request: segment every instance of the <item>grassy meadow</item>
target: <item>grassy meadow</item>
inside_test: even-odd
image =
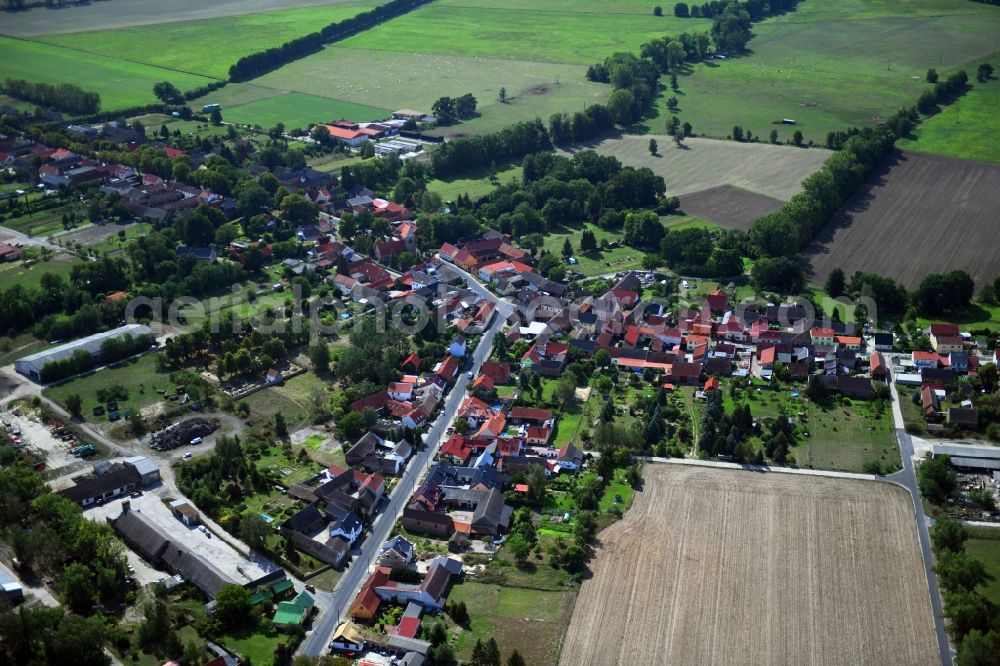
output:
[[[596,62],[617,51],[637,52],[642,43],[665,34],[706,30],[711,22],[700,19],[678,19],[672,16],[654,17],[650,6],[646,14],[589,12],[576,11],[576,3],[543,0],[528,8],[465,6],[465,2],[435,2],[340,43],[349,48],[473,56],[542,62],[559,62],[585,64]]]
[[[972,536],[965,544],[966,552],[980,560],[985,566],[992,579],[980,587],[979,591],[994,604],[1000,604],[1000,528],[975,527],[970,529]]]
[[[540,118],[547,120],[553,113],[578,109],[603,100],[610,91],[607,85],[590,82],[585,79],[586,65],[501,59],[488,57],[349,48],[332,46],[256,79],[254,83],[278,91],[294,91],[388,109],[412,108],[429,112],[433,102],[443,95],[456,96],[471,92],[477,99],[480,116],[434,133],[452,136],[496,131],[515,122]],[[500,104],[498,97],[501,86],[507,90],[507,103]],[[344,72],[378,72],[371,76],[345,76]],[[374,30],[384,30],[396,22],[391,21]],[[451,40],[447,35],[440,35],[439,41],[446,43]]]
[[[142,105],[157,102],[151,90],[155,83],[167,80],[183,91],[206,85],[214,80],[204,76],[170,70],[108,56],[98,55],[61,47],[0,36],[0,80],[11,78],[54,84],[73,82],[86,90],[99,93],[101,97],[101,110],[108,110]]]
[[[946,156],[1000,163],[1000,143],[992,139],[1000,129],[1000,81],[993,80],[984,84],[974,82],[974,87],[956,102],[943,108],[940,112],[924,120],[916,129],[913,138],[903,140],[897,143],[899,147],[910,150]],[[987,59],[1000,68],[1000,52]],[[975,67],[969,67],[969,75],[974,79]]]
[[[709,62],[695,66],[690,75],[680,77],[680,118],[692,123],[697,134],[725,138],[737,123],[764,138],[776,127],[783,141],[789,139],[793,129],[771,124],[783,118],[793,118],[806,139],[824,143],[827,132],[854,126],[872,126],[904,105],[912,105],[928,85],[923,78],[929,67],[943,74],[996,51],[1000,30],[1000,8],[964,0],[846,0],[837,3],[805,0],[796,11],[755,24],[748,55],[723,62]],[[666,118],[665,102],[660,104],[661,117],[651,124],[658,131]]]
[[[377,120],[385,118],[391,114],[390,110],[302,93],[292,92],[253,101],[246,104],[222,110],[226,121],[244,124],[258,124],[264,127],[272,127],[281,121],[288,127],[296,127],[305,128],[316,122],[327,122],[343,119],[360,122]]]
[[[5,288],[18,284],[26,288],[33,288],[39,285],[44,274],[49,273],[56,274],[68,279],[75,265],[84,263],[79,259],[70,255],[59,253],[46,260],[27,263],[22,261],[0,263],[0,284]]]
[[[279,46],[286,41],[309,34],[330,23],[350,18],[379,4],[376,0],[352,0],[348,3],[290,9],[201,20],[194,20],[47,36],[36,38],[43,42],[72,49],[214,78],[227,78],[229,66],[243,56],[267,48]]]

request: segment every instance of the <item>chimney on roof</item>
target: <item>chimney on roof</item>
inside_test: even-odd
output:
[[[129,512],[130,508],[130,501],[128,500],[123,500],[121,503],[122,516],[123,515]]]

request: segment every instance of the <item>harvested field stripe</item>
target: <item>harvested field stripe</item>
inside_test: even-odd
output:
[[[559,663],[569,666],[580,664],[818,664],[871,663],[928,666],[937,662],[934,627],[909,495],[895,484],[830,477],[758,473],[696,466],[647,465],[644,486],[624,519],[602,531],[590,578],[583,582]]]

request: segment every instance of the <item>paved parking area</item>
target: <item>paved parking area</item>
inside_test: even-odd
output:
[[[167,505],[163,502],[166,492],[162,487],[145,493],[141,497],[129,498],[131,510],[141,514],[168,535],[187,546],[194,552],[203,557],[236,582],[241,584],[257,579],[273,569],[273,565],[248,559],[222,539],[210,533],[205,534],[196,527],[188,527],[175,518]],[[107,516],[116,516],[120,514],[122,499],[86,510],[85,515],[92,520],[105,520]],[[141,581],[139,570],[132,558],[140,559],[135,553],[130,553],[130,562],[136,570],[136,577]],[[161,578],[165,574],[159,573],[154,580]]]

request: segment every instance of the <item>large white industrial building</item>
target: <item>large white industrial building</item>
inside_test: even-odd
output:
[[[139,324],[130,324],[111,330],[95,334],[30,355],[15,361],[15,370],[20,373],[36,381],[40,379],[41,371],[47,363],[70,358],[78,350],[83,350],[96,357],[100,356],[102,343],[106,340],[123,337],[130,334],[133,338],[143,335],[154,335],[153,331],[147,326]]]

